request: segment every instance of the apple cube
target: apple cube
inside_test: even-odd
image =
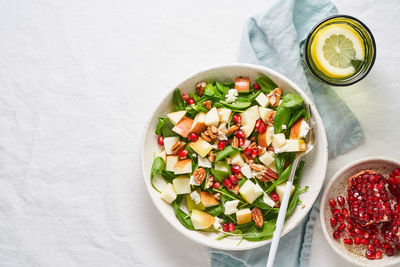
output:
[[[175,178],[172,182],[174,190],[176,193],[177,194],[187,194],[191,192],[191,188],[189,182],[189,176],[185,175],[183,175]]]
[[[193,142],[190,143],[189,146],[191,148],[198,154],[202,157],[205,157],[213,148],[214,147],[200,137],[197,141]]]
[[[167,156],[166,165],[166,170],[169,171],[174,172],[174,168],[179,159],[179,157],[177,156],[169,155]]]
[[[263,191],[261,187],[257,184],[255,184],[249,180],[248,180],[240,187],[239,192],[242,196],[249,204],[253,203],[259,196],[263,194]]]
[[[306,151],[306,145],[304,140],[300,140],[296,139],[297,140],[290,139],[285,141],[287,146],[286,152],[291,152]]]
[[[267,194],[264,194],[263,197],[264,204],[265,202],[268,206],[273,207],[276,205],[276,202],[271,199]]]
[[[200,203],[196,204],[195,199],[194,201],[191,197],[191,194],[187,194],[185,197],[186,199],[186,203],[189,211],[192,211],[194,209],[200,210],[204,210],[205,208],[202,202],[198,202]],[[197,193],[197,191],[192,191],[195,192]]]
[[[273,127],[269,127],[266,131],[258,135],[258,140],[259,146],[264,147],[268,147],[272,142],[273,135],[274,133],[274,129]]]
[[[231,164],[234,165],[240,165],[238,166],[243,167],[245,163],[243,159],[240,154],[240,152],[238,152],[234,154],[231,157]]]
[[[167,155],[173,154],[172,153],[172,147],[179,141],[179,137],[175,136],[171,137],[165,137],[164,140],[164,147]]]
[[[268,152],[264,153],[263,155],[259,156],[259,160],[265,165],[268,166],[272,164],[275,160],[275,158]]]
[[[231,115],[231,111],[230,109],[222,108],[218,108],[219,120],[221,122],[228,123]]]
[[[195,229],[197,230],[200,229],[205,229],[210,227],[215,221],[215,217],[205,212],[195,209],[193,209],[192,212],[191,216],[191,220]]]
[[[181,110],[183,111],[178,111],[167,114],[168,119],[175,125],[178,124],[179,121],[185,116],[186,112],[185,110]]]
[[[284,134],[282,133],[278,133],[280,134],[274,134],[272,140],[272,145],[274,148],[275,149],[283,147],[286,143],[286,139]]]
[[[249,84],[249,79],[247,78],[240,77],[235,80],[235,89],[239,92],[249,92],[250,85]]]
[[[265,94],[261,93],[254,99],[259,103],[260,106],[264,108],[268,106],[269,102],[269,99]]]
[[[204,112],[198,112],[194,118],[191,130],[189,131],[191,132],[200,134],[201,133],[205,131],[207,127],[205,123],[206,115],[206,113]]]
[[[192,160],[190,159],[184,159],[186,160],[181,160],[176,163],[174,167],[174,174],[182,174],[191,173],[192,171]]]
[[[244,176],[248,178],[252,178],[253,176],[252,171],[249,165],[248,164],[244,164],[244,165],[245,166],[241,167],[241,171]]]
[[[277,188],[275,190],[279,197],[280,201],[281,202],[283,198],[286,187],[287,182],[281,184],[275,187]],[[295,188],[296,187],[292,185],[291,187],[290,196],[291,196]]]
[[[204,191],[200,192],[201,200],[201,202],[206,208],[214,206],[219,205],[220,202],[216,199],[215,199],[214,195],[208,192],[202,192]]]
[[[305,118],[301,118],[295,122],[291,127],[290,132],[290,139],[297,139],[301,138],[299,136],[300,128],[301,124],[304,119]]]
[[[191,128],[192,128],[193,120],[187,117],[183,117],[178,124],[177,124],[172,128],[172,132],[173,131],[185,138],[189,135]]]
[[[167,155],[165,150],[163,150],[163,151],[159,153],[158,157],[161,157],[164,161],[165,163],[166,161],[166,159]]]
[[[259,110],[258,106],[255,105],[245,110],[244,112],[240,113],[241,119],[242,119],[241,124],[242,125],[252,125],[254,126],[258,118],[259,119],[260,117]]]
[[[213,108],[207,112],[205,119],[205,124],[208,126],[215,126],[217,127],[219,123],[219,116],[218,111],[216,107]]]
[[[208,168],[212,168],[212,164],[208,159],[204,157],[198,156],[198,165],[199,167]]]
[[[214,169],[220,171],[227,172],[227,173],[229,172],[228,168],[225,163],[224,161],[219,161],[215,163]]]
[[[171,203],[176,199],[177,195],[173,188],[172,184],[170,183],[168,183],[168,184],[164,186],[161,195],[161,199],[162,199],[168,203]]]
[[[242,224],[250,222],[252,219],[251,210],[248,208],[244,209],[242,209],[237,211],[236,214],[237,222],[238,224]]]
[[[260,118],[262,119],[264,123],[267,123],[267,118],[270,113],[274,111],[271,109],[270,109],[263,107],[259,107]]]

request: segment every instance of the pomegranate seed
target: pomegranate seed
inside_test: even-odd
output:
[[[184,93],[182,93],[182,97],[185,102],[188,102],[189,96],[188,94]]]
[[[255,148],[253,149],[252,150],[252,151],[250,155],[252,158],[256,158],[258,156],[259,152],[259,150]]]
[[[226,142],[224,141],[219,141],[217,146],[218,148],[218,150],[223,150],[225,148],[226,144]]]
[[[337,199],[338,204],[341,206],[343,206],[345,204],[345,200],[344,197],[340,196],[338,196]]]
[[[387,248],[386,251],[386,255],[389,256],[393,256],[394,254],[394,249],[392,248]]]
[[[248,148],[247,146],[244,150],[244,153],[249,156],[252,152],[252,148],[248,146]]]
[[[180,150],[178,153],[179,158],[183,160],[184,159],[186,159],[188,155],[188,151],[186,150]]]
[[[354,229],[354,226],[352,224],[348,224],[347,227],[348,230],[350,231]]]
[[[385,249],[389,248],[389,244],[387,243],[383,243],[382,246],[383,249]]]
[[[369,233],[367,231],[363,231],[363,234],[364,238],[368,239],[369,237]]]
[[[370,244],[367,246],[367,247],[369,251],[374,252],[376,249],[374,245]]]
[[[341,213],[341,210],[339,209],[333,209],[332,212],[334,215],[337,215]]]
[[[376,246],[378,249],[381,245],[379,240],[375,238],[374,241],[375,246]]]
[[[375,253],[370,251],[366,251],[366,255],[365,253],[366,258],[371,259],[369,260],[374,260],[375,258]]]
[[[223,223],[222,226],[224,232],[229,232],[229,228],[228,223]]]
[[[338,214],[337,216],[336,214],[336,218],[339,222],[343,222],[344,221],[344,217],[342,215]]]
[[[245,139],[243,138],[239,138],[239,146],[242,147],[243,147],[245,143]]]
[[[265,132],[267,128],[266,124],[262,121],[261,122],[258,128],[258,132],[260,133],[264,133]]]
[[[275,202],[278,202],[279,200],[279,196],[275,191],[271,193],[270,193],[269,197]]]
[[[333,238],[335,239],[339,239],[340,237],[340,232],[337,230],[333,232]]]
[[[349,213],[347,209],[345,208],[343,208],[342,211],[342,215],[346,218],[350,217],[349,216]]]
[[[233,116],[232,120],[237,124],[240,124],[241,122],[241,116],[237,113],[236,112]]]
[[[197,141],[199,137],[198,134],[194,133],[190,133],[188,136],[188,140],[191,141]]]
[[[258,129],[260,125],[262,122],[262,121],[263,120],[259,119],[256,121],[255,128]]]
[[[256,90],[260,90],[261,88],[261,87],[258,83],[254,83],[253,86],[254,89]]]
[[[361,240],[361,244],[366,245],[368,245],[369,241],[367,239],[363,238]]]
[[[215,181],[212,186],[213,186],[214,189],[218,189],[220,187],[220,183],[217,181]]]
[[[235,230],[235,226],[233,222],[229,222],[228,224],[229,230],[229,232],[231,232]]]
[[[400,243],[396,245],[396,249],[399,250],[400,250]]]
[[[160,146],[163,146],[164,144],[164,137],[160,135],[159,137],[158,135],[157,141]]]
[[[350,238],[344,238],[343,241],[343,243],[350,245],[354,244],[353,243],[353,240]]]
[[[331,208],[335,208],[336,206],[336,201],[332,199],[329,200],[329,201]]]
[[[237,176],[232,174],[232,175],[229,176],[229,178],[232,184],[238,184],[238,180]]]
[[[361,235],[362,233],[362,231],[358,228],[357,227],[354,231],[356,232],[354,233]]]
[[[346,224],[345,223],[341,223],[338,228],[338,229],[341,233],[346,227]]]
[[[333,216],[330,220],[330,223],[332,227],[335,227],[337,225],[337,221]]]
[[[376,251],[375,254],[375,258],[377,259],[381,259],[382,257],[382,252],[380,251]]]
[[[235,134],[236,137],[239,138],[244,138],[245,136],[244,132],[243,131],[239,129]]]
[[[361,242],[361,238],[359,237],[355,237],[354,242],[354,244],[359,245]]]
[[[226,178],[226,179],[223,180],[223,185],[227,188],[229,189],[232,185],[231,181],[230,180]]]
[[[190,106],[191,105],[195,104],[195,102],[193,98],[189,98],[187,102]]]
[[[239,165],[232,165],[231,168],[231,172],[235,174],[238,174],[239,173],[241,169]]]

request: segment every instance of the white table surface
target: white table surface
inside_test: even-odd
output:
[[[266,9],[273,2],[260,0],[248,1],[153,1],[0,1],[0,266],[183,266],[209,266],[207,249],[188,240],[173,230],[158,214],[145,191],[139,164],[139,145],[144,124],[163,95],[188,75],[206,67],[235,61],[243,24],[248,16]],[[399,145],[400,115],[400,32],[400,6],[397,1],[357,1],[335,0],[340,12],[358,17],[370,27],[376,38],[378,54],[375,66],[368,77],[356,85],[336,90],[358,117],[366,133],[366,140],[353,150],[329,161],[327,180],[343,165],[353,160],[368,156],[382,155],[400,158]],[[318,221],[315,228],[310,266],[351,266],[331,250],[324,238]]]

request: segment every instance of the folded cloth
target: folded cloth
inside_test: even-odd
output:
[[[356,145],[364,138],[364,134],[357,119],[345,104],[330,87],[320,82],[314,78],[302,61],[302,54],[304,43],[308,33],[317,22],[331,15],[337,14],[337,9],[333,3],[328,0],[282,0],[273,5],[267,12],[250,18],[245,27],[244,35],[241,42],[238,61],[262,65],[278,71],[292,80],[314,101],[321,116],[327,133],[330,157],[344,152]],[[293,230],[281,239],[278,252],[275,261],[275,266],[289,267],[294,266],[307,266],[311,247],[312,231],[318,213],[319,199],[307,217]],[[225,251],[210,249],[211,263],[212,267],[235,266],[266,266],[270,244],[260,248],[246,251]]]

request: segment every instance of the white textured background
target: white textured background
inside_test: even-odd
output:
[[[246,17],[269,8],[273,1],[211,1],[152,1],[12,1],[2,0],[0,6],[0,266],[186,266],[208,266],[209,262],[206,248],[195,244],[175,232],[158,214],[145,191],[139,166],[139,147],[143,126],[161,97],[185,77],[203,68],[236,60],[238,44]],[[400,158],[398,135],[400,128],[400,31],[400,1],[357,1],[335,0],[340,12],[358,17],[370,27],[376,38],[378,51],[375,67],[367,78],[356,85],[336,90],[359,118],[367,136],[366,141],[350,152],[329,161],[328,178],[339,168],[352,160],[367,156],[382,155]],[[334,253],[325,241],[318,223],[315,229],[311,262],[311,266],[350,266]]]

